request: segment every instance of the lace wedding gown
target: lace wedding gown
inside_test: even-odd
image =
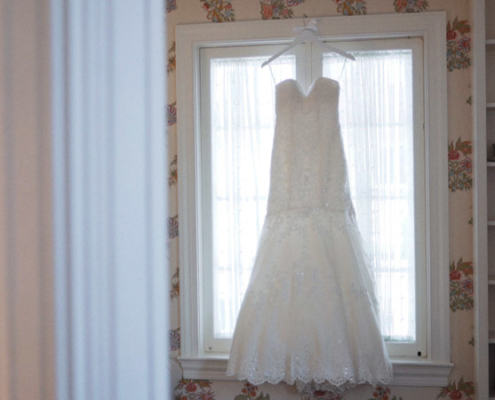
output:
[[[250,282],[243,301],[235,330],[227,373],[257,385],[267,382],[274,384],[284,381],[290,384],[297,383],[299,391],[325,390],[339,392],[362,383],[389,383],[392,377],[392,370],[378,325],[378,310],[372,281],[358,231],[348,185],[346,165],[339,125],[338,110],[339,82],[319,77],[306,97],[296,80],[285,80],[276,87],[276,113],[277,117],[271,167],[271,179],[267,213]]]

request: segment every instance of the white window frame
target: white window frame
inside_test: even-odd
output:
[[[415,270],[416,338],[415,342],[385,342],[390,356],[426,357],[426,305],[425,301],[426,283],[426,249],[425,176],[425,153],[423,71],[423,50],[422,40],[418,38],[387,38],[379,40],[367,40],[332,43],[340,49],[348,52],[365,51],[410,50],[413,60],[412,75],[414,114],[414,129],[412,133],[415,152],[414,156],[415,196],[415,250],[416,266]],[[200,92],[201,136],[198,141],[201,145],[201,205],[203,211],[201,223],[203,230],[201,246],[202,262],[202,294],[200,320],[202,335],[202,350],[205,354],[228,353],[233,339],[227,338],[216,338],[214,334],[214,317],[216,313],[213,303],[213,292],[218,288],[213,279],[213,222],[211,218],[212,202],[212,182],[213,176],[209,170],[212,162],[211,155],[212,137],[211,126],[211,108],[209,103],[212,95],[211,88],[211,73],[210,66],[211,60],[252,57],[262,60],[284,49],[285,45],[264,45],[205,47],[200,51]],[[295,77],[308,90],[315,78],[323,76],[323,51],[318,47],[308,44],[298,46],[290,53],[295,63]],[[310,64],[304,60],[313,60]],[[264,172],[269,176],[269,171]]]
[[[393,38],[418,37],[423,40],[424,64],[425,140],[427,213],[426,233],[427,241],[426,269],[427,337],[427,357],[401,357],[391,358],[394,365],[394,385],[437,386],[447,386],[450,371],[453,365],[450,361],[450,323],[448,265],[448,208],[447,159],[444,154],[448,142],[447,119],[447,89],[445,61],[445,36],[446,16],[444,12],[433,13],[377,15],[360,17],[335,17],[318,19],[318,26],[321,37],[334,41]],[[212,24],[180,25],[176,27],[177,59],[178,158],[180,175],[179,184],[179,214],[181,229],[179,262],[181,270],[181,362],[185,378],[224,380],[236,379],[225,375],[228,355],[206,354],[203,349],[201,326],[202,272],[201,244],[202,240],[201,211],[200,105],[199,80],[200,71],[199,54],[201,48],[239,45],[268,44],[284,44],[293,40],[292,28],[302,25],[302,20],[240,22],[232,24]]]

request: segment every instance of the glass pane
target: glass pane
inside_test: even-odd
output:
[[[415,239],[413,113],[412,50],[381,51],[355,51],[356,62],[344,62],[342,57],[326,53],[323,58],[323,76],[339,80],[341,89],[339,109],[340,121],[346,154],[351,191],[359,225],[372,265],[380,308],[381,328],[386,341],[413,342],[416,338],[415,281]]]
[[[213,59],[210,64],[211,78],[211,120],[212,194],[213,278],[213,320],[214,338],[231,338],[241,303],[250,277],[261,229],[265,218],[269,184],[269,171],[275,121],[275,82],[295,77],[295,56],[286,56],[278,59],[270,64],[271,68],[259,68],[267,57],[231,58]]]

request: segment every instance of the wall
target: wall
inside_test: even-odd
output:
[[[319,400],[366,400],[371,399],[400,400],[448,398],[453,399],[475,399],[474,389],[473,284],[473,247],[471,141],[473,132],[471,118],[471,13],[469,0],[243,0],[167,0],[168,118],[167,134],[169,141],[169,169],[170,205],[168,222],[170,266],[170,297],[172,303],[170,321],[170,350],[169,354],[174,399],[256,400],[301,399],[295,389],[284,384],[253,387],[241,382],[183,381],[180,366],[176,359],[180,352],[180,337],[179,314],[180,267],[178,263],[178,241],[180,237],[180,222],[177,215],[177,179],[181,179],[177,167],[177,125],[175,100],[177,85],[175,71],[175,25],[181,24],[213,22],[228,23],[244,20],[299,18],[305,14],[309,17],[318,17],[365,14],[382,14],[398,12],[411,12],[446,11],[448,22],[446,27],[447,37],[446,67],[448,71],[449,144],[444,153],[449,161],[449,185],[450,261],[450,274],[444,278],[450,280],[451,294],[450,305],[452,360],[455,364],[448,388],[404,387],[396,386],[376,388],[364,386],[346,392],[339,396],[316,392],[310,399]]]
[[[0,233],[0,400],[23,399],[37,400],[55,399],[55,316],[53,300],[54,273],[53,268],[52,200],[51,129],[51,77],[50,0],[28,0],[20,2],[0,0]]]

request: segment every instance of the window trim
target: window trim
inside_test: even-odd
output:
[[[428,209],[427,234],[427,358],[421,360],[408,358],[392,358],[394,366],[394,385],[435,386],[446,386],[452,365],[450,361],[450,317],[448,267],[448,212],[447,159],[444,155],[448,140],[447,121],[447,78],[445,64],[445,36],[446,16],[445,11],[415,14],[395,14],[363,16],[318,18],[320,36],[337,41],[347,40],[412,37],[422,37],[425,63],[424,77],[426,158],[427,178],[430,187],[426,188]],[[177,25],[176,30],[177,56],[177,94],[178,124],[179,216],[182,229],[179,243],[179,260],[181,268],[181,354],[179,358],[186,378],[221,380],[236,380],[225,375],[228,356],[205,355],[202,351],[200,319],[202,291],[201,253],[201,225],[200,178],[201,168],[197,161],[200,155],[199,136],[199,50],[204,47],[223,46],[263,43],[270,44],[290,43],[293,39],[292,28],[302,25],[302,20],[237,22],[232,24],[211,24]]]
[[[425,301],[426,283],[426,246],[425,223],[426,219],[425,168],[425,152],[423,74],[423,42],[421,38],[413,37],[390,38],[334,43],[338,48],[351,53],[355,51],[372,51],[405,50],[411,51],[413,57],[412,74],[414,113],[413,119],[414,130],[412,134],[414,149],[420,150],[414,154],[415,198],[415,257],[417,261],[415,270],[416,338],[415,342],[386,342],[388,353],[391,357],[421,357],[425,358],[427,354],[426,343],[426,305]],[[202,245],[203,296],[201,301],[202,311],[199,317],[202,331],[202,351],[206,354],[228,354],[231,343],[231,338],[214,338],[214,315],[213,294],[211,288],[215,289],[213,280],[212,253],[213,242],[211,233],[212,225],[210,214],[212,207],[212,194],[211,189],[212,175],[209,170],[211,163],[212,134],[211,129],[211,106],[209,102],[212,95],[210,60],[250,57],[258,58],[258,68],[265,59],[287,46],[273,45],[228,46],[200,48],[200,78],[201,136],[199,140],[201,148],[201,176],[202,188],[201,193],[203,238]],[[327,52],[309,44],[296,47],[297,53],[291,52],[289,57],[294,57],[295,78],[306,83],[307,88],[318,77],[323,76],[323,54]],[[306,57],[314,61],[310,64],[303,61]]]

